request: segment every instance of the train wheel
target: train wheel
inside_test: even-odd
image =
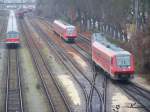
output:
[[[53,29],[53,33],[56,34],[56,33]]]
[[[95,66],[96,64],[93,60],[92,62],[92,66]]]
[[[93,60],[92,62],[92,67],[96,69],[98,68],[98,66]]]
[[[64,38],[63,40],[62,36],[59,37],[64,41]]]
[[[70,42],[68,40],[68,39],[63,38],[66,43]]]

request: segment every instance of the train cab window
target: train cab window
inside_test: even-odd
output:
[[[71,34],[75,32],[75,28],[74,27],[70,27],[68,28],[67,29],[67,34]]]
[[[117,61],[117,66],[122,67],[129,67],[130,65],[130,56],[128,55],[124,55],[122,56],[118,56],[116,57]]]
[[[19,34],[17,33],[8,33],[7,36],[9,38],[13,38],[18,37]]]

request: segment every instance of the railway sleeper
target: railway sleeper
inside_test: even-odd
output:
[[[13,108],[9,108],[8,111],[9,112],[21,112],[21,111],[20,107],[19,109],[17,108],[11,107]]]
[[[19,99],[14,99],[16,100],[10,100],[9,99],[8,104],[12,104],[10,105],[14,104],[17,105],[15,104],[20,104],[20,103]]]

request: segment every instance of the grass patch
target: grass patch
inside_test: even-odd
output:
[[[41,87],[39,83],[36,84],[36,89],[38,89],[38,91]]]

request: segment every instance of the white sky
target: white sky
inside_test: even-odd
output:
[[[4,1],[5,2],[11,3],[12,2],[21,2],[22,0],[5,0]],[[34,0],[24,0],[22,1],[36,1]],[[0,1],[2,1],[4,0],[1,0]]]

